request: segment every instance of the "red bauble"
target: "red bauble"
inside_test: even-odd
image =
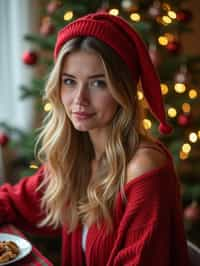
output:
[[[183,114],[179,114],[177,118],[178,124],[181,126],[185,127],[189,126],[191,119],[190,115]]]
[[[200,208],[197,202],[193,202],[192,204],[185,208],[184,213],[184,218],[189,221],[194,222],[199,221],[200,219]]]
[[[47,6],[46,8],[47,12],[47,13],[51,15],[51,14],[55,13],[56,10],[60,8],[61,4],[61,2],[59,1],[51,1]]]
[[[5,146],[8,142],[9,141],[9,137],[5,134],[4,133],[0,133],[0,144],[1,146]]]
[[[24,64],[31,65],[35,65],[37,63],[38,57],[37,53],[33,51],[25,51],[22,56],[22,61],[23,59]]]
[[[181,50],[181,46],[180,42],[176,41],[171,41],[173,42],[169,42],[166,46],[166,48],[170,53],[175,54],[179,53]]]
[[[179,10],[176,14],[176,17],[177,21],[184,22],[190,22],[192,18],[192,12],[186,9],[181,9],[183,10]]]

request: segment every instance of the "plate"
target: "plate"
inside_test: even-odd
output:
[[[29,241],[26,240],[18,236],[17,235],[4,233],[0,233],[0,241],[11,241],[15,242],[18,246],[20,250],[19,255],[14,259],[4,263],[0,263],[0,266],[7,265],[8,265],[21,259],[28,255],[31,251],[32,250],[32,246]]]

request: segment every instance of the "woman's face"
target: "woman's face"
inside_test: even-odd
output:
[[[111,121],[117,109],[118,104],[112,96],[110,90],[102,61],[98,55],[92,52],[78,51],[71,53],[65,57],[61,74],[61,99],[67,114],[75,129],[82,131],[88,131],[105,129]]]

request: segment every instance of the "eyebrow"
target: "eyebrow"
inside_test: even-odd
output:
[[[105,77],[105,74],[97,74],[89,76],[89,78],[96,78]],[[70,74],[64,72],[63,74],[62,72],[62,76],[67,76],[72,78],[76,78],[74,75]]]

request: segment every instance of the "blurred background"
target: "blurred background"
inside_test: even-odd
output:
[[[159,135],[156,122],[150,113],[142,92],[142,88],[138,87],[138,96],[146,108],[146,116],[144,120],[144,128],[163,141],[170,150],[173,156],[178,174],[181,180],[181,188],[185,226],[188,239],[200,247],[200,50],[199,46],[200,36],[199,26],[200,22],[200,1],[194,0],[157,0],[153,1],[147,0],[113,0],[108,1],[92,0],[78,0],[74,1],[64,0],[0,0],[0,31],[1,35],[0,50],[0,164],[0,184],[5,182],[16,183],[21,177],[31,175],[39,167],[39,163],[34,156],[34,146],[39,128],[45,113],[51,109],[49,102],[41,102],[45,83],[49,72],[53,65],[53,49],[57,31],[63,26],[84,14],[100,10],[108,12],[114,15],[121,15],[137,30],[145,42],[152,60],[160,75],[162,92],[164,98],[166,111],[169,121],[175,127],[172,136],[165,136]],[[47,241],[41,241],[38,237],[34,239],[46,255],[51,257],[58,266],[59,250]],[[59,238],[54,243],[58,244]]]

